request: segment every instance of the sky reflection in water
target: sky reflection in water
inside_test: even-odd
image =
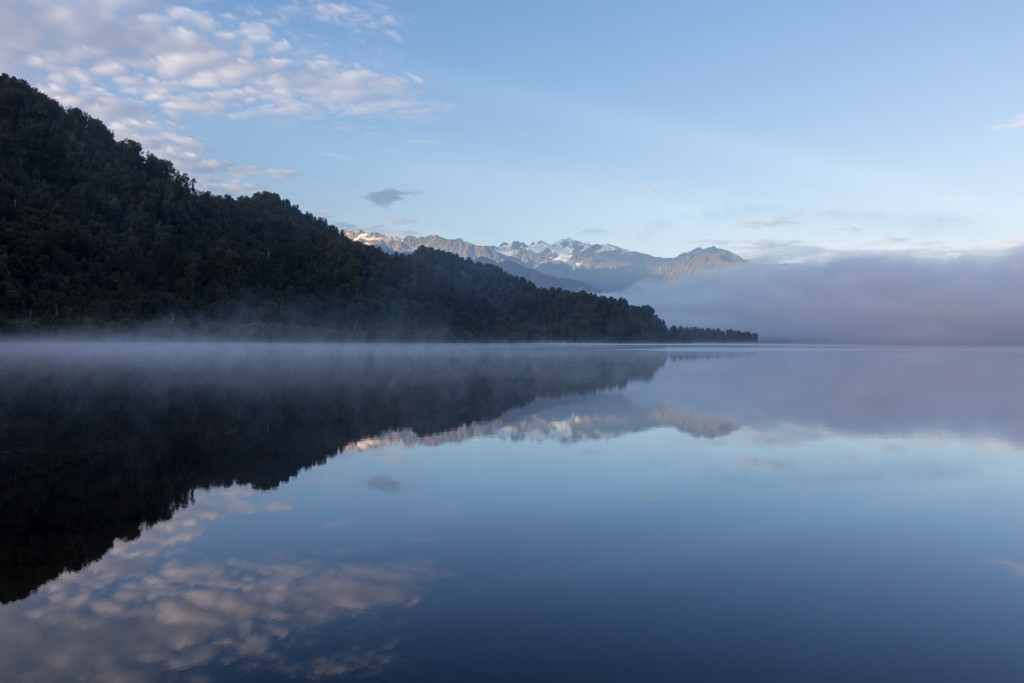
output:
[[[1024,399],[1024,353],[1011,349],[761,348],[699,350],[619,349],[618,353],[658,356],[657,371],[560,395],[538,388],[533,401],[430,432],[403,426],[367,433],[349,425],[335,455],[270,491],[242,485],[198,490],[191,502],[76,572],[67,571],[29,596],[0,606],[0,666],[17,680],[248,680],[360,678],[395,680],[1012,680],[1020,669],[1019,638],[1024,629],[1024,503],[1021,498],[1023,429],[1017,416]],[[537,355],[535,346],[507,352]]]

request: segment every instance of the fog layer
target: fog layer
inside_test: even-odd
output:
[[[945,259],[897,255],[856,255],[815,262],[781,265],[750,262],[733,268],[703,273],[665,285],[642,283],[624,293],[632,303],[652,305],[669,324],[740,329],[758,332],[762,341],[776,341],[923,344],[1024,344],[1024,246],[993,256],[967,256]]]

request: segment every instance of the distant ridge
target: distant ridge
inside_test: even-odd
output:
[[[718,247],[698,248],[672,258],[658,257],[606,244],[596,245],[571,239],[562,239],[552,243],[540,241],[529,244],[517,241],[503,243],[496,246],[480,246],[461,239],[450,239],[434,235],[397,237],[359,230],[345,230],[344,234],[352,240],[377,247],[388,253],[411,253],[422,246],[452,253],[479,262],[493,263],[512,274],[522,276],[543,287],[560,287],[571,291],[616,292],[645,279],[670,281],[704,270],[722,269],[743,262],[742,257]]]
[[[523,277],[540,287],[559,287],[568,291],[594,291],[593,287],[587,283],[577,279],[554,276],[534,269],[531,265],[519,262],[506,256],[493,247],[475,245],[460,239],[449,239],[434,235],[420,237],[412,236],[401,238],[358,230],[342,230],[343,234],[354,241],[379,248],[386,253],[399,254],[411,254],[421,247],[426,247],[454,254],[478,262],[496,265],[512,275]]]
[[[234,198],[197,190],[195,181],[129,139],[117,141],[110,129],[81,110],[62,106],[21,79],[0,73],[0,332],[28,333],[85,328],[102,331],[139,330],[160,334],[202,333],[245,338],[366,340],[650,342],[757,341],[754,332],[667,326],[650,306],[633,306],[625,299],[537,286],[527,280],[438,249],[419,249],[409,255],[391,255],[341,236],[337,228],[269,191]]]

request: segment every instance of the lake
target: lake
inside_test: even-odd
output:
[[[448,681],[1019,681],[1024,659],[1024,349],[1014,348],[536,345],[382,345],[7,341],[0,344],[0,667],[10,681],[260,681],[299,680]]]

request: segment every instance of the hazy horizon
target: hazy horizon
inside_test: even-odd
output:
[[[758,332],[761,340],[813,343],[940,344],[1024,345],[1024,247],[996,254],[941,259],[902,254],[859,254],[785,265],[750,262],[718,271],[706,271],[665,284],[640,283],[622,293],[634,304],[650,304],[670,324],[746,329]]]

